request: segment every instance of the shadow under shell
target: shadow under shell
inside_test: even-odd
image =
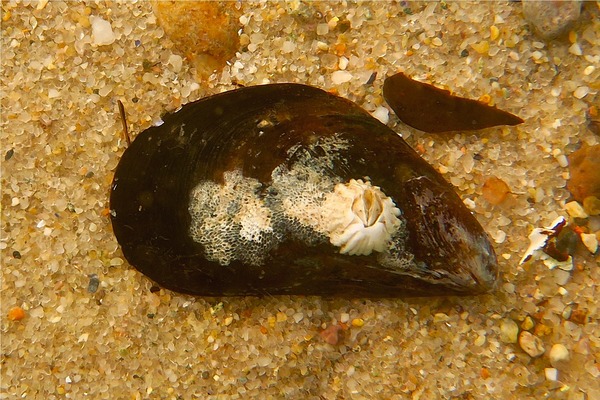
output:
[[[486,293],[495,287],[498,274],[496,256],[485,232],[449,184],[398,135],[354,103],[313,87],[297,84],[272,84],[244,88],[212,96],[183,106],[181,110],[166,116],[163,124],[143,131],[125,151],[115,173],[110,199],[111,215],[114,232],[126,258],[133,266],[165,288],[184,293],[213,296],[283,294],[387,297]],[[382,251],[374,250],[367,254],[343,254],[327,231],[319,228],[329,217],[322,210],[323,203],[337,187],[356,179],[386,194],[398,210],[398,226]]]

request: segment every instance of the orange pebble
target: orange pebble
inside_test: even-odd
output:
[[[482,368],[480,372],[480,376],[484,379],[488,379],[491,375],[490,371],[486,368],[484,368],[486,367]]]
[[[8,319],[12,321],[17,321],[22,320],[25,316],[25,312],[22,308],[17,306],[10,309],[8,313]]]
[[[510,189],[506,183],[502,180],[498,178],[494,177],[489,177],[484,183],[482,190],[483,197],[492,205],[497,205],[501,203],[505,200],[507,196],[510,192]]]

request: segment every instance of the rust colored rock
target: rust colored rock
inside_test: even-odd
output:
[[[325,342],[331,345],[335,345],[338,344],[340,337],[340,332],[342,328],[338,325],[330,325],[320,333],[321,336]]]
[[[510,192],[510,189],[506,183],[502,180],[498,178],[494,177],[489,177],[484,183],[482,190],[483,197],[492,205],[497,205],[502,203]]]
[[[159,1],[153,1],[153,9],[159,24],[165,31],[166,35],[171,39],[179,52],[194,62],[200,76],[206,77],[214,71],[222,68],[228,60],[234,56],[239,47],[239,38],[238,31],[240,27],[239,19],[241,12],[235,8],[236,2],[219,2]]]
[[[574,152],[568,157],[569,163],[570,179],[567,184],[567,188],[571,193],[574,199],[582,203],[586,197],[593,196],[600,198],[600,145],[589,146],[585,145],[582,148]]]

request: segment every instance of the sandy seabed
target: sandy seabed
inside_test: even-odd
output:
[[[147,2],[2,2],[1,69],[2,238],[0,398],[189,399],[375,399],[600,399],[599,257],[581,252],[572,271],[550,269],[537,260],[519,266],[531,230],[566,214],[568,168],[564,157],[582,145],[600,142],[586,127],[586,111],[598,102],[597,83],[600,79],[600,21],[597,4],[586,3],[580,23],[568,38],[546,42],[533,35],[522,15],[520,2],[241,3],[243,47],[222,72],[200,81],[191,64],[178,56]],[[153,283],[126,263],[112,233],[108,213],[108,195],[113,172],[124,149],[116,100],[124,101],[133,136],[160,119],[160,115],[190,101],[236,87],[273,82],[299,82],[334,91],[371,111],[385,105],[381,91],[383,77],[398,71],[452,90],[459,95],[486,100],[525,119],[523,125],[460,133],[443,138],[410,129],[390,114],[389,126],[396,130],[453,184],[495,242],[502,278],[496,293],[475,298],[439,297],[416,299],[331,299],[315,297],[203,298],[152,289]],[[513,191],[508,200],[495,207],[482,198],[482,184],[490,175],[503,179]],[[91,36],[90,15],[109,21],[116,39],[111,45],[96,46]],[[534,359],[515,342],[515,326],[538,337],[544,353]],[[320,333],[325,327],[341,323],[343,335],[337,345],[326,344]],[[551,361],[550,351],[557,343],[568,349],[568,360]],[[334,85],[332,75],[342,67],[350,80]],[[7,317],[14,306],[24,309],[24,319]],[[94,273],[100,285],[93,294],[88,289]],[[375,71],[378,77],[371,86],[365,84]]]

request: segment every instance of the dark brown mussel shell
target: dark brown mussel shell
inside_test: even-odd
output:
[[[429,84],[420,82],[412,79],[402,73],[398,73],[384,80],[383,92],[385,99],[401,121],[410,126],[425,132],[436,133],[470,130],[477,130],[502,125],[516,125],[524,122],[522,119],[510,113],[488,105],[482,102],[453,95],[448,91]]]
[[[163,287],[180,292],[208,296],[284,294],[384,297],[485,293],[495,288],[498,273],[495,253],[482,227],[467,209],[451,186],[400,137],[355,104],[316,88],[298,84],[275,84],[238,89],[199,100],[164,118],[164,124],[144,130],[125,151],[115,173],[110,202],[113,230],[128,262]]]

